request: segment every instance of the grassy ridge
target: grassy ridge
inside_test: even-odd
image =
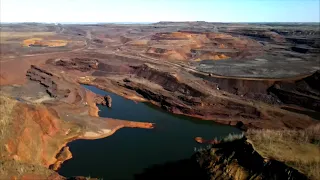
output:
[[[303,130],[249,130],[245,135],[252,144],[257,152],[262,156],[268,159],[274,159],[282,162],[298,170],[312,179],[320,179],[320,124]]]

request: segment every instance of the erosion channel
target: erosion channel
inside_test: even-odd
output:
[[[137,103],[114,94],[104,91],[92,86],[83,85],[83,87],[101,95],[110,95],[113,103],[111,108],[98,105],[100,111],[98,116],[113,118],[155,123],[156,128],[151,130],[143,129],[121,129],[111,136],[103,139],[93,140],[77,140],[68,144],[73,155],[72,159],[64,163],[59,171],[60,174],[67,177],[78,175],[96,177],[110,180],[113,179],[133,179],[135,174],[143,173],[145,169],[154,165],[186,159],[191,157],[195,149],[205,145],[197,144],[194,138],[199,136],[207,139],[220,138],[231,133],[240,133],[240,130],[230,126],[217,124],[211,121],[205,121],[183,116],[178,116],[167,113],[146,103]]]

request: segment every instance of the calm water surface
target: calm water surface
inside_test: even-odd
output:
[[[121,129],[111,136],[106,138],[95,140],[77,140],[68,144],[73,155],[72,159],[65,162],[59,171],[60,174],[67,177],[74,176],[86,176],[97,177],[109,180],[118,179],[133,179],[134,174],[142,173],[144,169],[156,164],[163,164],[170,161],[175,161],[188,158],[194,153],[194,148],[202,146],[195,142],[194,138],[200,136],[208,139],[219,138],[227,135],[230,133],[241,133],[238,129],[230,126],[222,125],[209,121],[200,120],[183,116],[178,116],[167,113],[160,109],[145,103],[137,103],[112,93],[106,92],[92,86],[82,85],[86,88],[98,94],[105,95],[110,95],[112,98],[112,109],[105,106],[98,106],[100,110],[99,115],[102,117],[106,117],[144,122],[151,122],[156,124],[156,129],[143,129],[125,128]]]

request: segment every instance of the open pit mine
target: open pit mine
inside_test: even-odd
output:
[[[160,22],[151,24],[103,24],[83,25],[26,23],[16,24],[1,24],[0,97],[1,108],[0,125],[0,179],[50,179],[55,180],[78,179],[163,179],[174,178],[179,179],[191,177],[195,179],[320,179],[320,133],[320,31],[318,25],[306,24],[246,24],[191,22]]]

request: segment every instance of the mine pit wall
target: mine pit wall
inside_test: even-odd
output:
[[[136,69],[134,73],[139,77],[143,78],[160,85],[166,90],[173,92],[177,92],[176,91],[188,96],[199,97],[204,96],[205,94],[181,82],[174,76],[169,73],[165,72],[162,72],[154,68],[152,68],[147,65],[142,65],[142,66]]]
[[[264,158],[254,149],[252,145],[243,138],[239,140],[235,140],[231,142],[226,142],[215,145],[213,145],[211,149],[207,150],[203,150],[198,152],[192,157],[199,163],[200,167],[206,170],[208,175],[208,179],[234,179],[243,180],[250,179],[254,180],[265,179],[283,179],[292,180],[296,179],[303,180],[307,180],[308,178],[297,170],[281,162],[274,160],[268,160]]]
[[[268,80],[251,80],[236,78],[229,78],[209,76],[207,75],[196,73],[192,73],[191,71],[192,74],[205,80],[210,85],[214,88],[217,88],[224,91],[235,94],[245,96],[251,93],[261,94],[265,94],[267,93],[267,89],[271,87],[276,81]]]
[[[320,71],[318,71],[307,77],[297,81],[293,82],[278,82],[274,85],[268,89],[268,92],[275,94],[281,101],[287,104],[292,104],[296,105],[316,111],[320,112]]]
[[[26,76],[29,77],[30,80],[36,81],[38,82],[45,87],[47,92],[51,97],[58,98],[64,98],[68,97],[71,91],[68,89],[59,89],[58,85],[55,81],[59,78],[48,72],[40,68],[33,65],[32,65],[30,69],[27,72]]]
[[[203,75],[204,74],[192,73],[196,76],[201,78],[205,80],[207,84],[211,86],[212,88],[222,90],[234,94],[261,101],[270,104],[280,104],[284,103],[289,104],[293,104],[304,107],[310,109],[319,111],[320,96],[320,77],[319,72],[315,72],[315,73],[304,78],[302,77],[297,80],[276,80],[278,79],[272,80],[268,79],[264,80],[251,80],[229,77],[231,78],[218,77]]]
[[[315,99],[315,98],[310,97],[303,94],[296,93],[280,89],[276,88],[273,85],[268,91],[276,95],[280,100],[286,104],[291,104],[298,105],[301,107],[302,107],[317,111],[319,112],[320,110],[320,98]]]
[[[177,114],[182,114],[190,116],[198,117],[203,119],[222,118],[239,117],[249,119],[258,119],[265,118],[263,114],[256,108],[252,106],[247,105],[229,101],[216,97],[213,99],[206,99],[207,96],[208,95],[188,85],[181,82],[174,76],[166,72],[163,72],[156,69],[147,65],[143,65],[135,70],[135,73],[138,77],[146,79],[163,87],[168,93],[162,92],[164,91],[153,90],[143,85],[135,83],[128,81],[123,86],[129,89],[134,90],[145,98],[154,102],[157,102],[159,106],[168,111]],[[173,96],[168,92],[178,93],[179,95]]]
[[[320,97],[320,71],[316,71],[314,74],[308,77],[304,78],[304,81],[312,88],[318,91],[319,94],[318,94]]]
[[[33,65],[31,65],[31,67],[27,72],[26,76],[29,77],[30,80],[36,81],[38,82],[45,87],[48,94],[52,97],[57,97],[57,85],[52,79],[53,75],[52,74]]]
[[[206,120],[213,120],[219,123],[232,125],[236,125],[241,122],[244,128],[250,127],[255,128],[284,128],[288,127],[297,128],[303,128],[312,124],[313,122],[305,116],[300,116],[280,109],[280,106],[273,109],[268,106],[264,107],[255,107],[255,105],[247,102],[245,98],[233,99],[216,96],[211,96],[201,89],[196,89],[198,84],[194,84],[190,82],[193,86],[189,85],[177,76],[160,69],[154,67],[148,64],[132,67],[134,70],[132,75],[133,79],[129,78],[121,79],[110,79],[97,77],[87,81],[78,80],[81,83],[92,85],[107,91],[110,91],[133,100],[143,101],[147,101],[169,112],[198,118]],[[246,97],[249,93],[258,92],[264,95],[260,99],[267,101],[271,96],[267,94],[267,90],[272,81],[269,81],[265,84],[264,80],[259,81],[251,80],[240,80],[237,85],[237,79],[230,80],[223,78],[213,77],[222,81],[225,88],[229,88],[235,93],[231,85],[235,84],[242,88],[247,92]],[[256,86],[255,82],[262,83],[265,87],[265,89]],[[144,81],[139,82],[139,79],[145,79],[150,81],[150,84],[145,84]],[[270,102],[274,105],[277,99]],[[296,122],[291,125],[292,121]],[[238,95],[242,95],[238,91]],[[151,84],[154,83],[154,88]],[[303,122],[302,124],[298,122]]]

